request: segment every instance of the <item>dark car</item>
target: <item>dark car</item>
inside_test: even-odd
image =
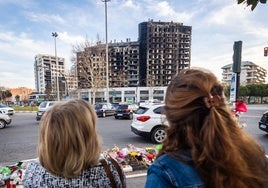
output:
[[[259,129],[268,133],[268,111],[266,111],[262,116],[260,121],[259,122]]]
[[[119,104],[118,108],[115,111],[114,115],[115,119],[124,118],[129,119],[133,119],[133,113],[135,113],[138,108],[139,107],[135,104]]]
[[[94,107],[97,115],[98,117],[102,117],[111,116],[113,115],[115,110],[114,109],[111,103],[96,103]]]

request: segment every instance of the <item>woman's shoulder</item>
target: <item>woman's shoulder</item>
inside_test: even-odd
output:
[[[164,154],[157,158],[154,162],[149,168],[147,174],[148,184],[146,185],[153,184],[152,182],[154,182],[158,184],[163,183],[166,185],[175,185],[179,187],[181,187],[177,185],[189,186],[190,185],[194,185],[197,187],[202,187],[203,183],[198,174],[192,162],[192,159],[186,155],[180,154],[182,153],[174,152],[176,153],[168,154]],[[179,156],[178,158],[175,156]]]
[[[37,159],[27,162],[26,171],[27,172],[35,171],[39,171],[44,170],[41,164],[40,165],[40,161]]]
[[[162,176],[164,174],[165,174],[169,176],[172,174],[177,174],[177,176],[190,176],[194,175],[194,176],[198,177],[196,169],[191,158],[192,157],[187,156],[177,152],[174,153],[170,154],[164,154],[155,160],[153,164],[149,167],[149,171],[147,172],[158,173],[161,171]]]
[[[36,185],[30,187],[56,186],[69,185],[67,186],[72,187],[72,185],[79,185],[82,183],[85,185],[92,185],[96,186],[103,185],[107,185],[109,184],[109,180],[107,179],[106,174],[104,170],[102,165],[100,164],[84,169],[78,176],[68,179],[65,178],[59,175],[51,174],[48,170],[44,168],[38,160],[36,160],[28,163],[26,169],[24,177],[24,185],[25,187],[29,187],[29,185]],[[103,181],[98,181],[101,179]],[[107,164],[110,166],[110,163]]]

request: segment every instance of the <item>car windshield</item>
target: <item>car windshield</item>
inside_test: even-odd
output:
[[[6,105],[2,104],[0,104],[0,108],[3,108],[8,107]]]
[[[103,105],[101,104],[96,104],[95,107],[96,111],[97,110],[101,109]]]
[[[47,104],[47,102],[42,102],[40,105],[41,108],[45,108]]]
[[[136,112],[136,114],[144,114],[148,109],[149,108],[143,107],[139,107],[139,108]]]

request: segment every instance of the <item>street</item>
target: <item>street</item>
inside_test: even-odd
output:
[[[39,123],[35,119],[36,113],[16,113],[12,118],[12,123],[4,129],[0,129],[0,167],[6,165],[15,163],[21,160],[36,158],[37,156],[36,149],[38,137],[38,131]],[[131,120],[117,120],[112,116],[104,118],[98,118],[97,129],[102,138],[103,144],[103,150],[105,150],[117,146],[121,148],[125,147],[129,144],[139,147],[154,147],[155,145],[146,139],[136,135],[130,131],[130,126]],[[268,134],[258,129],[258,122],[262,114],[268,109],[268,105],[248,105],[249,112],[243,114],[241,118],[248,125],[243,130],[253,136],[256,140],[262,144],[267,154],[268,152]],[[127,174],[128,178],[127,181],[128,187],[143,187],[146,177],[143,171],[143,176]]]

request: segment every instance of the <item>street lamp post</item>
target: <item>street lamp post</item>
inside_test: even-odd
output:
[[[68,80],[68,76],[67,75],[62,73],[63,72],[59,72],[61,76],[61,82],[64,81],[65,83],[65,89],[64,87],[65,93],[65,99],[68,99],[69,97],[69,91]]]
[[[106,43],[106,102],[109,102],[109,74],[108,70],[109,72],[109,68],[108,61],[109,61],[108,56],[108,36],[107,21],[107,2],[111,1],[109,0],[103,0],[101,1],[105,3],[105,27]]]
[[[54,37],[55,49],[55,54],[56,68],[56,82],[57,96],[57,100],[60,101],[59,90],[59,86],[58,73],[59,69],[58,71],[58,62],[57,53],[56,38],[58,35],[56,32],[52,32],[52,36]]]

